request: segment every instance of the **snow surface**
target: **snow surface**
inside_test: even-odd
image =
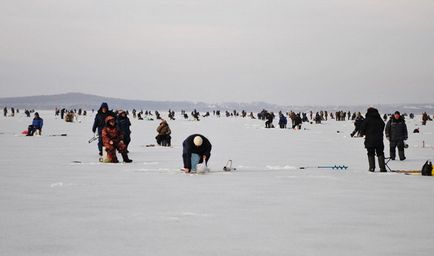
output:
[[[54,116],[53,112],[41,111],[44,122],[43,137],[26,137],[19,134],[32,120],[20,114],[16,117],[0,117],[0,207],[0,255],[272,255],[434,255],[434,178],[390,173],[368,173],[367,160],[362,138],[351,138],[352,121],[338,122],[331,120],[320,125],[304,124],[302,130],[265,129],[262,121],[239,118],[206,118],[199,122],[181,120],[169,121],[173,134],[173,148],[149,147],[144,145],[155,143],[157,121],[141,121],[132,119],[132,140],[130,157],[135,161],[131,164],[102,164],[98,162],[96,141],[88,145],[94,116],[79,117],[80,122],[67,123]],[[425,161],[434,157],[434,125],[420,126],[420,115],[414,120],[407,120],[409,131],[407,158],[405,162],[395,161],[389,164],[394,169],[420,169]],[[195,132],[201,133],[209,138],[213,145],[210,163],[211,173],[204,175],[188,175],[180,172],[183,139]],[[336,165],[349,165],[349,170],[310,169],[300,170],[300,166]],[[223,173],[222,168],[229,159],[233,160],[236,171]],[[51,137],[47,135],[67,133],[68,137]],[[421,128],[421,134],[411,133],[416,126]]]

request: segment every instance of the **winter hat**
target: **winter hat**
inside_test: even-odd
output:
[[[399,111],[395,111],[394,115],[395,114],[401,115],[400,114],[400,112]]]
[[[112,116],[108,116],[105,118],[105,122],[107,125],[110,120],[114,120],[116,119]]]
[[[202,145],[203,141],[203,140],[200,136],[196,136],[193,141],[195,146],[196,146],[198,147]]]
[[[108,109],[108,104],[105,102],[104,101],[101,105],[100,109],[104,108]]]

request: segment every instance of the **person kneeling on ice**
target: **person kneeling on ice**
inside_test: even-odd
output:
[[[160,124],[157,128],[156,130],[158,133],[159,134],[155,137],[158,145],[170,147],[171,145],[171,130],[166,120],[162,120]]]
[[[212,146],[210,142],[207,138],[202,135],[198,134],[193,134],[184,140],[183,145],[183,157],[184,167],[182,170],[187,173],[191,172],[196,170],[196,165],[205,162],[207,164],[210,158]]]
[[[121,154],[124,162],[129,163],[133,161],[128,158],[127,152],[127,148],[123,141],[123,135],[121,131],[116,127],[115,117],[111,116],[107,116],[105,120],[106,126],[102,130],[102,141],[104,146],[107,153],[107,157],[109,162],[113,163],[117,163],[119,162],[116,155],[116,150],[118,150]]]
[[[34,118],[31,125],[28,126],[28,131],[26,136],[32,136],[36,133],[35,132],[39,135],[41,135],[41,133],[43,125],[43,120],[39,115],[37,111],[34,115]]]

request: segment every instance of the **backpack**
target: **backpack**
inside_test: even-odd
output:
[[[428,160],[423,166],[421,171],[421,175],[424,176],[432,176],[433,169],[432,162]]]

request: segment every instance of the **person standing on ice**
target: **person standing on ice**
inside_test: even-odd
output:
[[[130,120],[127,115],[127,114],[124,110],[120,110],[118,113],[117,120],[117,125],[119,129],[123,134],[123,140],[126,147],[127,153],[128,151],[128,146],[131,140],[131,132],[130,128],[131,124]]]
[[[116,125],[116,121],[115,117],[111,116],[107,116],[105,120],[106,126],[102,130],[102,137],[103,145],[107,153],[107,157],[111,163],[117,163],[119,162],[116,155],[116,150],[118,150],[121,154],[124,162],[129,163],[133,161],[128,158],[127,152],[127,148],[123,140],[123,133],[118,129]]]
[[[102,156],[102,148],[103,144],[102,139],[102,131],[105,126],[106,125],[105,120],[108,116],[110,116],[114,117],[116,115],[111,111],[109,111],[108,104],[105,102],[103,102],[95,117],[94,123],[92,128],[92,132],[95,133],[98,131],[98,145],[99,155]]]
[[[383,133],[385,124],[380,115],[377,109],[370,107],[367,111],[365,120],[362,123],[359,131],[361,136],[365,136],[365,140],[364,144],[367,151],[369,166],[369,171],[374,173],[375,169],[375,152],[378,159],[378,163],[380,168],[380,172],[386,172],[384,152]]]
[[[404,151],[405,145],[404,141],[408,139],[408,132],[406,124],[404,118],[401,116],[399,111],[397,111],[391,117],[387,123],[385,132],[386,136],[390,143],[390,156],[391,160],[395,160],[396,156],[396,147],[398,147],[398,151],[399,159],[402,161],[406,159]]]
[[[182,170],[187,173],[190,173],[192,169],[195,170],[195,166],[199,163],[204,163],[202,162],[208,163],[209,159],[210,159],[212,146],[209,140],[205,136],[198,134],[193,134],[186,138],[183,143],[183,159],[184,167]]]
[[[279,127],[282,129],[286,129],[287,125],[287,119],[283,113],[279,113]]]

